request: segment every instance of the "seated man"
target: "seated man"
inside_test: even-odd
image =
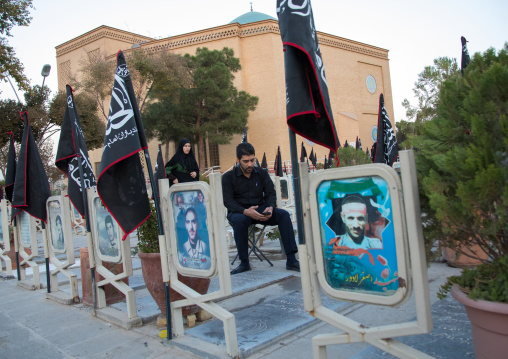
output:
[[[238,165],[231,171],[223,174],[222,183],[224,204],[228,211],[227,217],[233,228],[236,245],[241,263],[238,267],[232,270],[231,275],[251,270],[248,255],[248,229],[250,225],[255,224],[278,225],[283,245],[287,255],[286,270],[300,271],[300,265],[295,256],[298,250],[295,239],[292,223],[288,212],[275,207],[276,203],[276,192],[272,181],[267,171],[254,166],[255,162],[255,149],[250,143],[242,143],[237,146],[236,152]]]

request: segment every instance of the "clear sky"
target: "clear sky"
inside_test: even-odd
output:
[[[500,49],[508,39],[508,0],[502,0],[443,0],[412,1],[392,0],[381,1],[369,0],[360,1],[312,0],[316,30],[390,50],[389,51],[391,82],[395,115],[395,121],[405,119],[405,112],[400,104],[404,98],[412,99],[412,89],[419,73],[437,57],[447,56],[457,58],[459,62],[461,53],[460,36],[466,36],[470,54],[484,51],[490,47]],[[240,15],[250,10],[251,2],[254,10],[276,17],[276,0],[196,0],[174,1],[155,0],[133,1],[90,0],[82,2],[57,0],[34,0],[33,21],[28,27],[15,28],[9,41],[25,66],[27,76],[36,84],[42,84],[41,69],[45,63],[52,65],[51,73],[45,82],[55,94],[57,90],[56,52],[54,47],[101,25],[105,25],[151,37],[166,37],[226,24]],[[0,83],[1,98],[16,98],[8,83]],[[292,0],[299,3],[304,0]]]

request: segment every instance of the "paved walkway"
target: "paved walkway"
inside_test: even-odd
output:
[[[141,358],[226,358],[222,323],[214,319],[201,323],[193,328],[187,328],[184,337],[174,339],[168,344],[159,337],[159,332],[154,321],[159,311],[144,287],[138,261],[135,256],[133,263],[135,270],[130,282],[135,289],[138,314],[146,324],[137,328],[126,330],[95,317],[90,308],[82,304],[66,306],[46,299],[46,289],[31,291],[18,287],[16,280],[0,280],[0,358]],[[340,331],[314,318],[304,311],[299,273],[285,271],[285,260],[274,255],[274,267],[257,260],[252,260],[253,271],[232,276],[233,295],[218,303],[235,314],[241,358],[312,358],[311,338],[318,334],[338,332]],[[441,301],[437,299],[436,292],[447,277],[460,271],[440,263],[432,263],[429,269],[429,282],[434,324],[434,329],[431,334],[402,338],[402,342],[438,358],[474,358],[469,322],[463,308],[451,298]],[[333,301],[324,297],[324,301],[328,307],[366,325],[373,325],[409,321],[416,316],[413,299],[396,308]],[[365,343],[329,346],[328,358],[390,358],[391,356]],[[118,303],[112,307],[126,312],[126,303]],[[80,267],[72,269],[80,276]],[[217,285],[216,280],[211,283],[211,290]],[[267,247],[273,246],[275,242],[268,241]],[[45,276],[41,273],[41,280],[45,285]],[[66,290],[63,283],[60,290]]]

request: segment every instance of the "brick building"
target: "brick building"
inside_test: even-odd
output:
[[[149,52],[166,50],[179,54],[194,53],[198,47],[206,47],[212,50],[220,50],[225,47],[232,48],[240,61],[242,68],[235,76],[234,84],[239,89],[259,97],[257,109],[250,113],[248,121],[248,139],[255,147],[259,158],[266,152],[268,161],[274,161],[277,146],[281,146],[282,160],[290,161],[289,137],[286,122],[284,66],[282,44],[277,20],[265,14],[251,11],[225,25],[161,39],[156,39],[105,26],[101,26],[66,42],[56,47],[59,89],[63,91],[71,75],[79,75],[81,58],[101,52],[113,57],[119,49],[127,53],[135,46]],[[388,55],[388,50],[317,31],[327,77],[333,114],[340,141],[343,145],[346,140],[351,144],[359,135],[364,149],[373,145],[376,131],[379,94],[384,93],[386,109],[390,118],[394,119]],[[234,136],[231,145],[214,145],[207,142],[205,167],[220,166],[223,172],[235,163],[235,147],[241,140],[241,133]],[[101,159],[102,148],[89,152],[96,173]],[[313,146],[319,160],[323,159],[328,150],[320,146]],[[156,140],[148,144],[154,166],[157,149]],[[169,148],[170,157],[174,152],[174,143]],[[309,153],[312,145],[305,143]],[[303,140],[297,136],[297,144]]]

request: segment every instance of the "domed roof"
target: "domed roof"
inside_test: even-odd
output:
[[[250,11],[236,18],[230,22],[230,24],[234,23],[245,24],[269,19],[278,20],[273,17],[263,13],[252,11]]]

